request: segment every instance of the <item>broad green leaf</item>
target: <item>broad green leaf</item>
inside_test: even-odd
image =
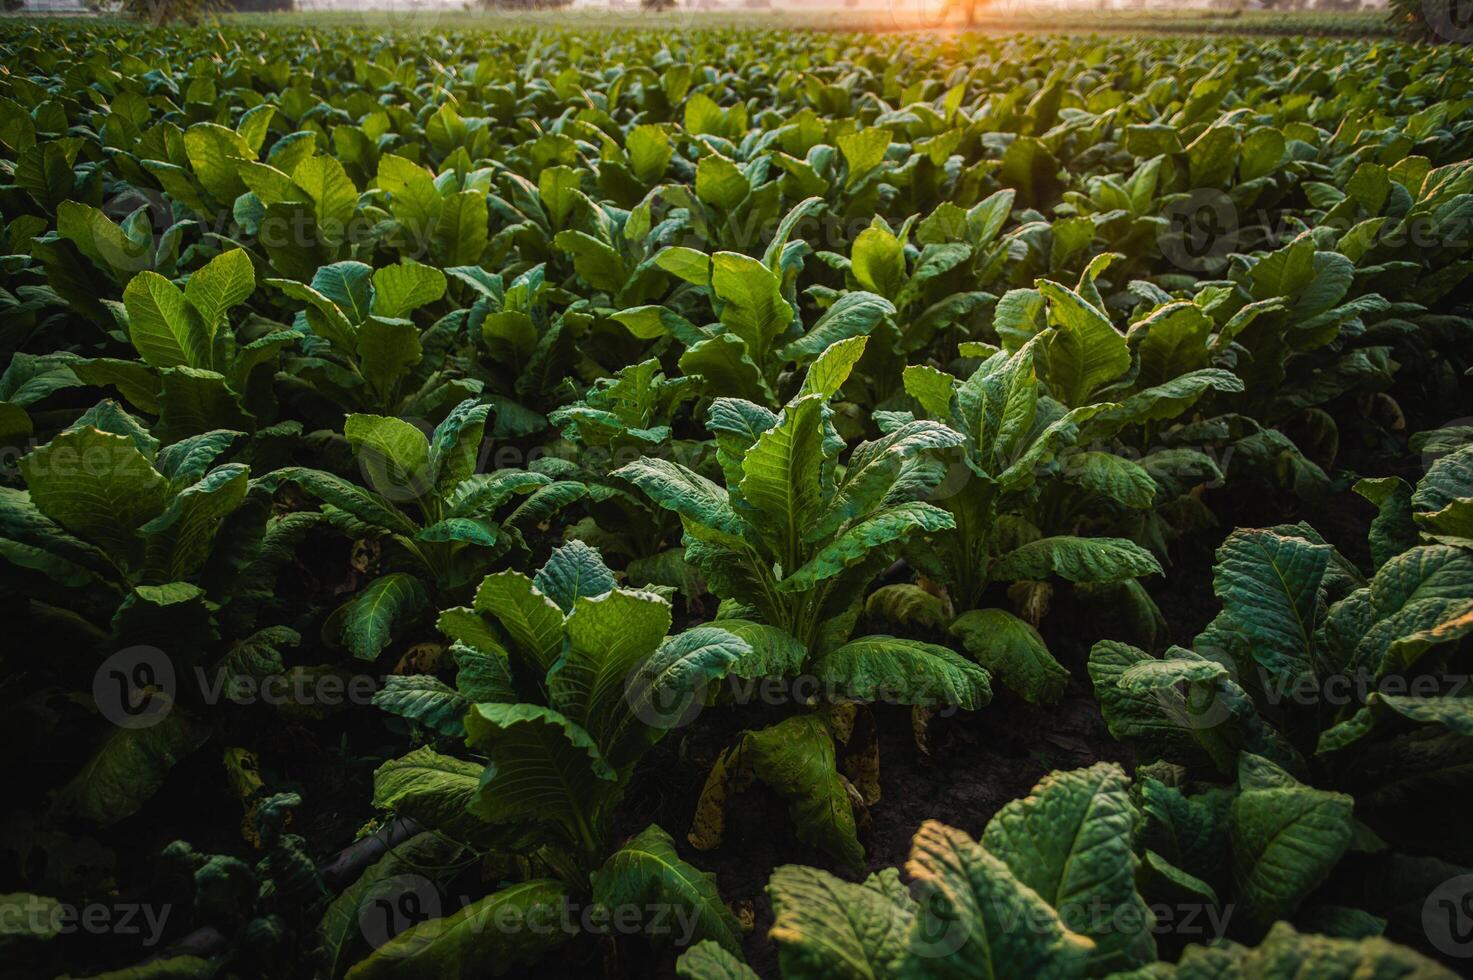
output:
[[[1385,565],[1387,561],[1417,545],[1420,540],[1420,535],[1412,510],[1412,488],[1398,477],[1360,479],[1352,487],[1353,491],[1378,507],[1377,516],[1372,520],[1368,536],[1373,563],[1378,568]]]
[[[330,243],[336,244],[345,238],[357,207],[358,190],[340,162],[331,156],[314,155],[302,160],[292,172],[292,182],[306,193],[311,200],[317,217],[317,226]]]
[[[1063,922],[1096,942],[1090,961],[1093,969],[1104,971],[1139,967],[1156,959],[1151,914],[1135,888],[1136,857],[1130,845],[1138,814],[1129,797],[1129,780],[1117,764],[1100,763],[1087,769],[1050,773],[1026,798],[1009,803],[990,820],[981,841],[989,852],[1003,860],[1015,876],[1058,911]]]
[[[1416,488],[1412,496],[1412,507],[1416,522],[1433,533],[1473,539],[1473,445],[1440,457],[1434,462]]]
[[[717,252],[712,258],[711,286],[714,294],[722,302],[719,317],[722,324],[745,343],[752,357],[759,365],[763,364],[774,342],[789,327],[794,312],[782,295],[780,278],[757,259],[734,252]]]
[[[505,887],[446,916],[421,922],[393,937],[346,973],[349,980],[386,980],[430,976],[468,976],[481,973],[495,977],[532,964],[570,939],[560,925],[568,895],[564,883],[551,879],[534,879]]]
[[[882,162],[891,142],[891,132],[883,127],[871,127],[838,137],[837,144],[848,166],[848,176],[845,186],[851,188]]]
[[[822,581],[838,574],[848,567],[873,556],[875,552],[918,531],[927,532],[947,531],[955,528],[955,521],[950,513],[927,503],[913,502],[900,504],[882,511],[851,526],[821,548],[805,563],[783,579],[779,586],[785,591],[799,591],[812,588]]]
[[[362,953],[364,944],[362,917],[372,915],[377,906],[397,884],[402,884],[405,876],[417,874],[425,868],[453,866],[461,857],[460,846],[437,834],[426,832],[417,834],[394,847],[372,864],[327,907],[316,929],[315,940],[323,950],[325,975],[332,980],[338,980]]]
[[[344,606],[342,625],[343,642],[353,656],[361,660],[376,660],[398,631],[418,616],[428,602],[428,597],[422,583],[414,575],[403,572],[394,572],[375,579]]]
[[[1181,789],[1167,785],[1152,777],[1143,777],[1137,774],[1138,795],[1144,821],[1140,831],[1140,844],[1157,852],[1181,870],[1194,876],[1217,879],[1227,861],[1226,815],[1235,790],[1220,788],[1189,796]]]
[[[311,281],[311,289],[332,302],[351,325],[358,325],[368,319],[374,301],[373,288],[374,270],[363,262],[345,261],[326,265],[317,270]]]
[[[919,887],[920,914],[910,943],[911,959],[907,976],[970,980],[1002,980],[1019,975],[1059,979],[1082,976],[1096,946],[1090,939],[1070,931],[1057,913],[1039,894],[1015,876],[1005,861],[961,831],[927,819],[915,834],[906,868]],[[1020,922],[1029,922],[1029,928],[1017,928]]]
[[[1212,946],[1189,946],[1183,953],[1174,975],[1189,980],[1228,976],[1259,977],[1320,977],[1351,978],[1375,976],[1425,977],[1429,980],[1451,980],[1456,974],[1427,957],[1379,936],[1351,939],[1297,932],[1288,922],[1277,922],[1259,946],[1249,949],[1231,943]]]
[[[513,703],[518,701],[509,655],[496,637],[488,637],[483,620],[471,611],[460,606],[461,615],[468,615],[481,625],[480,631],[467,628],[467,621],[459,616],[449,616],[453,609],[442,613],[437,625],[441,630],[450,634],[459,627],[460,632],[449,650],[457,665],[455,690],[473,702],[502,702]]]
[[[201,747],[210,735],[208,726],[189,717],[182,711],[164,706],[161,720],[144,727],[112,727],[92,756],[72,780],[58,790],[54,804],[60,812],[102,826],[109,826],[138,812],[159,791],[175,764]],[[154,699],[168,698],[162,692],[153,692]]]
[[[1116,380],[1130,368],[1131,360],[1126,338],[1116,330],[1104,313],[1074,291],[1048,280],[1039,280],[1037,287],[1046,300],[1049,322],[1054,330],[1047,347],[1047,380],[1051,390],[1060,401],[1071,407],[1084,405],[1093,393],[1106,383]]]
[[[887,298],[897,297],[906,278],[905,262],[902,243],[887,229],[872,226],[861,232],[855,240],[852,250],[852,267],[855,277],[863,288]]]
[[[489,762],[470,810],[490,822],[527,821],[547,823],[562,827],[572,846],[592,847],[594,842],[585,839],[584,815],[616,787],[616,773],[604,759],[588,732],[556,711],[534,704],[476,704],[466,716],[467,745],[485,754]]]
[[[615,579],[596,550],[581,541],[574,540],[552,552],[548,560],[532,580],[535,588],[556,603],[565,614],[572,612],[575,601],[581,597],[597,597],[615,589]]]
[[[847,293],[822,314],[807,334],[783,347],[778,353],[786,360],[797,360],[829,350],[849,339],[865,339],[886,317],[895,315],[895,307],[889,300],[869,292],[858,291]]]
[[[624,703],[626,687],[637,667],[657,649],[672,625],[671,603],[653,593],[619,589],[595,597],[583,596],[576,598],[566,623],[569,646],[548,677],[548,690],[554,707],[605,743],[614,715]]]
[[[208,368],[212,362],[210,344],[212,329],[178,287],[162,276],[150,271],[142,271],[130,281],[124,291],[124,304],[128,314],[129,337],[142,358],[155,368],[186,366]]]
[[[1241,148],[1241,158],[1239,162],[1239,176],[1244,181],[1251,181],[1261,177],[1270,175],[1276,170],[1284,155],[1286,143],[1283,133],[1276,129],[1265,126],[1250,131],[1243,140]]]
[[[1256,938],[1266,932],[1274,921],[1292,916],[1306,896],[1327,877],[1351,842],[1353,801],[1349,796],[1304,786],[1266,759],[1246,753],[1240,757],[1239,792],[1232,805],[1229,821],[1237,911],[1242,918],[1245,935]]]
[[[953,416],[952,401],[954,394],[955,377],[943,371],[926,365],[909,365],[904,369],[903,382],[906,392],[918,401],[926,414],[932,419],[950,422]]]
[[[769,937],[777,944],[784,977],[859,978],[896,976],[907,955],[917,909],[907,895],[901,901],[878,888],[848,882],[815,868],[784,864],[774,871],[767,889],[775,914]]]
[[[219,255],[190,276],[185,288],[185,296],[198,313],[203,323],[207,337],[212,340],[224,323],[228,311],[246,300],[255,289],[254,267],[244,249],[236,248]],[[208,361],[191,366],[207,366]]]
[[[1222,622],[1247,643],[1254,659],[1282,686],[1315,670],[1315,633],[1320,613],[1320,591],[1333,550],[1328,545],[1264,530],[1239,530],[1230,535],[1217,552],[1213,589],[1223,603]]]
[[[421,361],[423,353],[419,331],[412,322],[405,320],[389,320],[372,317],[359,328],[358,347],[361,374],[379,392],[386,395],[394,390],[409,370]]]
[[[688,948],[675,963],[676,975],[684,980],[759,980],[758,976],[736,955],[728,951],[713,940],[704,940]]]
[[[625,139],[625,148],[629,158],[631,168],[636,178],[645,184],[652,184],[663,176],[673,156],[673,149],[668,134],[658,125],[644,124],[633,128]]]
[[[1127,426],[1144,422],[1174,419],[1180,416],[1210,391],[1236,393],[1244,390],[1243,382],[1230,372],[1215,368],[1204,368],[1172,379],[1162,384],[1133,393],[1117,404],[1108,404],[1090,419],[1089,433],[1102,437],[1109,436]]]
[[[237,161],[256,159],[256,154],[245,140],[234,131],[213,123],[196,123],[183,133],[183,144],[190,164],[200,182],[211,195],[224,204],[229,204],[245,189],[237,173]]]
[[[1062,460],[1063,473],[1066,480],[1084,489],[1108,498],[1133,509],[1146,510],[1151,507],[1156,493],[1156,481],[1146,469],[1126,457],[1103,451],[1087,451],[1066,454]]]
[[[1058,420],[1027,444],[1038,410],[1039,389],[1034,370],[1034,344],[1010,355],[997,354],[986,361],[954,391],[958,423],[972,437],[983,471],[991,472],[1016,460],[1028,459],[1030,453],[1050,454],[1073,440],[1079,431],[1067,417]],[[940,380],[919,376],[914,380],[936,390],[927,395],[939,409],[941,399]]]
[[[966,651],[1004,685],[1030,703],[1040,704],[1057,702],[1062,695],[1070,673],[1050,654],[1042,637],[1032,625],[1000,609],[980,609],[964,613],[950,624],[949,632],[960,639]]]
[[[697,197],[704,203],[729,211],[741,203],[746,197],[750,188],[747,178],[733,162],[719,155],[711,154],[701,158],[696,169],[695,189]]]
[[[64,433],[20,459],[19,468],[36,509],[65,529],[106,549],[113,557],[126,562],[138,546],[137,529],[163,512],[168,500],[168,483],[141,453],[130,438],[87,427]]]
[[[330,473],[298,467],[283,467],[260,478],[257,483],[274,492],[282,483],[291,482],[323,502],[340,509],[369,524],[409,536],[415,533],[415,527],[386,500],[380,496]]]
[[[810,365],[799,394],[817,393],[829,399],[836,395],[864,353],[868,338],[863,336],[857,336],[835,342],[824,348]]]
[[[655,255],[655,262],[658,267],[694,285],[704,288],[711,284],[711,256],[698,250],[683,246],[668,246]]]
[[[745,342],[734,334],[724,334],[702,340],[691,346],[680,358],[678,363],[681,373],[690,377],[701,377],[712,394],[736,397],[767,402],[772,398],[768,384]]]
[[[554,246],[572,257],[575,270],[583,280],[596,289],[616,294],[627,284],[629,274],[623,259],[612,247],[587,233],[574,230],[563,230],[554,237]]]
[[[146,562],[153,574],[165,581],[185,580],[197,573],[209,557],[217,536],[227,517],[244,502],[248,488],[248,468],[242,464],[227,464],[212,471],[174,496],[161,514],[139,529],[146,537]]]
[[[1137,386],[1144,388],[1164,383],[1192,370],[1207,367],[1207,341],[1213,325],[1211,318],[1192,302],[1170,303],[1131,328],[1133,334],[1137,331],[1144,333],[1138,347],[1140,370]]]
[[[944,629],[954,616],[949,598],[910,583],[897,583],[882,586],[870,594],[865,601],[865,616],[883,619],[899,624],[926,629]]]
[[[475,475],[487,420],[494,406],[487,404],[478,404],[471,398],[454,407],[430,434],[428,452],[428,467],[435,480],[436,493],[442,497],[449,497],[466,481]]]
[[[669,834],[653,823],[615,851],[592,876],[593,899],[609,909],[645,909],[645,920],[638,925],[654,944],[664,945],[675,938],[673,922],[689,923],[689,935],[683,927],[679,938],[683,941],[709,940],[732,952],[740,951],[740,923],[721,900],[713,873],[699,871],[680,857]]]
[[[1252,711],[1252,704],[1238,691],[1236,701],[1227,697],[1220,680],[1217,687],[1190,687],[1188,679],[1200,665],[1206,665],[1214,678],[1226,672],[1221,666],[1189,651],[1178,651],[1172,667],[1187,667],[1183,673],[1167,673],[1150,654],[1119,641],[1098,641],[1091,650],[1087,668],[1108,729],[1115,738],[1136,745],[1143,754],[1181,765],[1213,764],[1228,772],[1237,755],[1235,716]],[[1128,673],[1138,682],[1133,688],[1121,682]],[[1195,657],[1195,664],[1184,665],[1181,661]],[[1154,675],[1161,684],[1145,684]],[[1154,673],[1143,677],[1140,672],[1143,667]],[[1185,693],[1177,689],[1178,685],[1189,687]]]
[[[470,703],[468,698],[433,675],[414,674],[410,675],[391,675],[385,678],[384,686],[372,696],[374,705],[390,713],[419,723],[444,735],[459,736],[464,734],[462,719]]]
[[[934,514],[930,504],[906,503],[874,513],[895,485],[905,463],[928,451],[958,446],[964,441],[959,433],[939,423],[923,420],[915,420],[903,423],[877,440],[860,444],[851,454],[844,474],[821,519],[808,528],[804,539],[810,542],[822,541],[846,522],[863,517],[863,522],[845,531],[841,539],[823,546],[828,555],[817,569],[846,554],[854,555],[856,547],[868,539],[877,545],[891,539],[890,535],[909,533],[909,528],[920,527],[932,530],[947,528],[949,518]],[[893,510],[896,518],[886,518]]]
[[[823,850],[848,870],[862,868],[863,852],[856,835],[854,812],[847,789],[836,767],[834,742],[825,724],[814,715],[802,714],[756,732],[746,733],[736,751],[749,771],[787,801],[798,839]]]
[[[116,401],[104,400],[83,413],[64,431],[71,431],[89,427],[113,434],[127,436],[146,458],[153,458],[159,449],[160,442],[149,433],[144,423],[124,410]]]
[[[743,475],[740,486],[742,497],[770,527],[763,527],[765,535],[778,543],[777,558],[791,563],[799,553],[799,544],[820,510],[820,468],[822,461],[821,409],[824,399],[818,395],[805,395],[788,404],[775,426],[761,434],[741,464]]]
[[[566,166],[555,166],[543,170],[538,176],[538,192],[540,200],[555,229],[565,227],[581,184],[581,176],[578,171]]]
[[[474,846],[485,846],[494,840],[495,828],[470,812],[469,808],[479,788],[484,766],[437,752],[423,745],[404,756],[384,762],[374,771],[373,806],[412,820],[425,829],[444,835],[452,840]],[[463,708],[457,721],[466,714]]]
[[[424,433],[410,423],[397,418],[363,414],[349,415],[344,425],[344,435],[352,446],[368,481],[377,492],[392,500],[404,500],[426,496],[430,490],[433,476],[430,472],[429,443]]]
[[[745,524],[732,508],[727,490],[678,463],[656,458],[643,458],[616,471],[612,475],[628,480],[661,506],[691,521],[738,539],[745,534]]]
[[[871,635],[852,640],[823,655],[815,668],[821,681],[856,700],[976,710],[989,703],[992,695],[986,671],[945,647],[887,635]]]
[[[744,660],[750,662],[757,653],[738,632],[715,626],[699,626],[666,639],[655,652],[634,668],[623,683],[623,704],[605,708],[607,719],[603,740],[613,765],[623,765],[634,759],[670,729],[681,726],[707,699],[709,688]]]
[[[807,657],[807,651],[800,642],[779,628],[750,620],[722,618],[712,622],[712,626],[734,635],[750,648],[741,654],[728,668],[729,675],[749,679],[789,676],[797,671]]]
[[[445,294],[446,276],[438,268],[407,260],[400,263],[375,270],[372,277],[373,285],[372,314],[376,316],[391,319],[403,318],[416,309],[438,300]]]
[[[442,213],[435,227],[433,239],[434,253],[445,266],[477,265],[487,248],[490,212],[485,194],[477,191],[460,191],[445,198]]]
[[[56,234],[74,243],[82,254],[119,280],[136,271],[148,268],[153,265],[152,238],[136,241],[129,237],[126,231],[99,209],[75,200],[62,200],[56,210]]]
[[[380,158],[376,179],[378,187],[389,193],[389,205],[391,213],[413,240],[423,242],[431,235],[445,205],[429,171],[420,165],[394,154],[385,154]]]
[[[475,594],[474,607],[477,612],[491,616],[499,622],[520,652],[532,659],[540,673],[545,674],[553,665],[562,648],[564,615],[556,604],[536,589],[531,579],[515,571],[505,571],[486,576]]]
[[[664,306],[644,306],[625,309],[613,314],[611,318],[625,326],[634,337],[643,340],[653,340],[668,334],[685,344],[692,346],[709,337],[708,333],[685,318]]]
[[[81,587],[96,584],[98,572],[110,569],[110,560],[102,550],[69,534],[35,508],[26,492],[8,488],[0,488],[0,555],[17,567],[34,570],[63,585]]]
[[[1046,578],[1051,575],[1057,575],[1071,582],[1113,582],[1145,575],[1160,574],[1162,570],[1154,556],[1133,542],[1120,538],[1059,536],[1040,539],[1027,543],[1001,557],[991,574],[994,579],[1009,581]]]

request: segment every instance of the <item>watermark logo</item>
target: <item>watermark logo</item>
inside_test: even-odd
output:
[[[93,681],[93,697],[100,713],[112,724],[125,729],[145,729],[162,722],[171,710],[177,690],[176,676],[172,662],[158,647],[139,645],[123,649],[108,657],[95,673]]]
[[[1061,926],[1079,934],[1095,938],[1114,935],[1134,936],[1146,931],[1156,936],[1174,936],[1205,944],[1226,936],[1235,908],[1232,904],[1220,905],[1194,902],[1141,904],[1136,901],[1110,902],[1096,896],[1087,902],[1069,902],[1054,908],[1042,903],[1017,903],[998,897],[988,899],[987,917],[1005,934],[1030,933],[1039,936],[1053,936]],[[962,951],[973,936],[968,922],[977,911],[959,912],[944,892],[924,890],[914,883],[911,890],[919,908],[911,949],[916,955],[932,959],[950,957]]]
[[[1163,257],[1182,269],[1194,272],[1209,272],[1218,270],[1226,263],[1228,254],[1236,250],[1239,230],[1239,214],[1229,195],[1214,189],[1197,189],[1180,196],[1168,203],[1162,214],[1164,220],[1157,233],[1157,243]]]
[[[386,20],[389,28],[396,32],[407,31],[428,31],[439,23],[447,8],[446,0],[386,0],[377,7],[359,7],[365,24],[370,27],[384,27]]]
[[[1473,874],[1465,874],[1447,880],[1431,892],[1423,903],[1422,916],[1424,932],[1433,947],[1446,956],[1462,958],[1473,956]]]
[[[382,955],[409,958],[441,935],[440,924],[451,915],[457,916],[456,931],[475,935],[495,933],[505,936],[639,935],[669,937],[678,945],[687,945],[699,935],[701,922],[696,908],[684,903],[623,903],[611,906],[596,902],[575,902],[562,895],[526,904],[464,895],[442,897],[432,881],[417,874],[401,874],[374,883],[358,909],[358,925],[365,940]]]
[[[111,723],[125,729],[144,729],[162,722],[191,683],[194,689],[190,696],[209,706],[227,702],[238,705],[264,704],[275,707],[335,708],[350,705],[368,706],[381,685],[374,675],[292,669],[262,673],[246,673],[219,666],[212,669],[197,665],[181,674],[165,651],[150,645],[137,645],[115,652],[99,666],[93,677],[92,695],[99,712]]]
[[[23,935],[62,936],[81,934],[138,937],[140,945],[146,948],[156,947],[163,937],[173,906],[136,903],[91,903],[79,906],[36,895],[20,895],[0,906],[0,934],[11,936]]]
[[[400,874],[375,882],[359,907],[358,922],[361,933],[372,948],[377,949],[404,932],[423,922],[440,917],[442,909],[440,894],[434,883],[424,876],[413,874]]]
[[[1473,0],[1424,0],[1422,5],[1424,20],[1430,33],[1445,42],[1464,44],[1473,42]]]
[[[692,724],[702,711],[707,701],[708,683],[703,680],[690,687],[680,686],[673,688],[662,684],[663,675],[655,669],[655,660],[651,658],[629,673],[625,686],[625,700],[634,716],[647,726],[660,730],[671,730]]]
[[[886,7],[890,20],[894,27],[903,30],[928,29],[937,27],[951,19],[956,12],[969,12],[973,8],[970,0],[889,0]]]

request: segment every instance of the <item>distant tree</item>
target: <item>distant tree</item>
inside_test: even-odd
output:
[[[570,4],[572,0],[478,0],[479,5],[484,9],[505,10],[521,10],[554,9],[566,7]]]
[[[648,12],[656,13],[671,9],[677,6],[676,0],[640,0],[640,5],[642,9]]]
[[[193,24],[198,22],[208,13],[219,8],[213,0],[121,0],[116,9],[120,14],[154,25],[160,25],[181,22]]]
[[[487,10],[552,10],[568,6],[574,0],[476,0],[480,7]]]

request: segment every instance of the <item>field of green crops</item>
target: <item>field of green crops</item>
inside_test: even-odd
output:
[[[1435,978],[1473,968],[1473,266],[1473,59],[1457,47],[1310,38],[852,33],[717,28],[594,30],[244,20],[171,30],[80,20],[0,23],[0,608],[7,637],[0,696],[7,805],[0,815],[0,977],[470,978]]]

